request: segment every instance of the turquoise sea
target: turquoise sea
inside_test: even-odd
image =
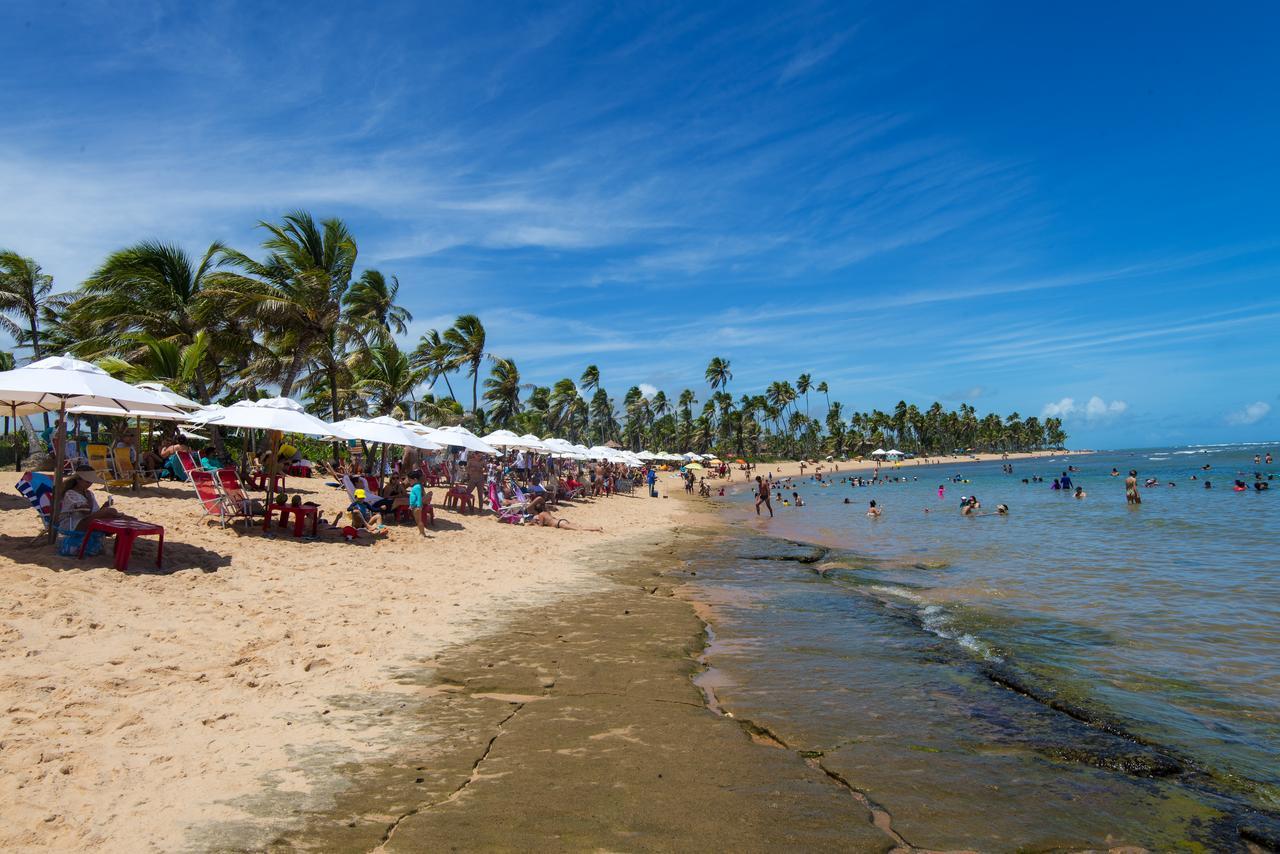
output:
[[[1014,462],[1008,474],[999,462],[885,467],[880,475],[901,480],[854,486],[847,471],[793,480],[782,492],[799,492],[805,507],[775,505],[776,519],[757,519],[746,487],[729,495],[730,532],[691,563],[693,596],[710,607],[712,636],[706,681],[723,707],[813,757],[885,809],[904,838],[919,847],[1018,850],[1139,845],[1154,849],[1246,850],[1280,844],[1280,478],[1280,467],[1253,460],[1279,444],[1140,449]],[[1141,506],[1126,505],[1123,475],[1132,468],[1158,484],[1141,490]],[[977,494],[986,513],[1006,502],[1010,515],[962,516],[960,498]],[[1070,465],[1084,499],[1050,485]],[[884,509],[880,519],[864,515],[872,498]]]

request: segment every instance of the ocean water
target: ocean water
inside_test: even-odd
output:
[[[798,478],[782,490],[799,492],[807,506],[775,506],[775,519],[757,519],[746,491],[728,496],[731,533],[691,559],[692,595],[710,607],[715,640],[707,654],[718,703],[819,761],[892,814],[895,829],[916,846],[991,850],[1131,845],[1239,850],[1277,838],[1280,810],[1280,467],[1252,463],[1266,446],[1217,446],[1140,450],[1015,462],[1010,475],[998,463],[885,467],[880,473],[905,480],[855,487],[831,471],[825,484]],[[1160,485],[1141,489],[1142,505],[1126,505],[1123,480],[1129,468]],[[962,495],[979,495],[985,513],[1006,502],[1011,514],[968,518],[958,512]],[[1088,495],[1081,501],[1049,485],[1069,464]],[[1232,480],[1254,481],[1255,473],[1278,475],[1268,492],[1234,492]],[[871,498],[884,509],[878,520],[864,515]]]

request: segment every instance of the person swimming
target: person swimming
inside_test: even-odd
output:
[[[869,508],[866,515],[871,518],[879,518],[882,514],[881,509],[877,506],[877,502],[874,500],[869,501]]]
[[[1074,498],[1079,499],[1083,499],[1087,497],[1087,494],[1082,486],[1076,486],[1074,494]]]

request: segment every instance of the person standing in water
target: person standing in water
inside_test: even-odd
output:
[[[760,516],[760,508],[762,503],[769,511],[771,519],[774,515],[771,504],[771,500],[769,487],[760,476],[756,476],[757,488],[757,495],[755,503],[756,514]]]
[[[1137,485],[1137,470],[1131,470],[1125,481],[1126,501],[1130,504],[1141,504],[1141,499]]]

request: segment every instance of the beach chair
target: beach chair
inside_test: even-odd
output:
[[[229,507],[212,474],[199,469],[195,469],[188,472],[188,476],[195,487],[197,498],[201,505],[205,517],[216,518],[224,529],[229,519],[233,518],[236,514],[233,508]]]
[[[515,524],[519,524],[522,520],[524,507],[513,504],[507,505],[502,504],[496,483],[490,482],[488,490],[489,502],[497,521]]]
[[[178,459],[185,474],[189,480],[192,472],[201,470],[199,463],[192,452],[177,452]]]
[[[89,464],[102,479],[104,484],[108,487],[132,486],[132,477],[125,479],[119,478],[112,469],[110,455],[110,449],[104,444],[89,444],[86,449]]]
[[[16,485],[17,489],[37,512],[41,519],[43,527],[47,530],[52,520],[52,505],[54,485],[52,477],[43,473],[25,471]]]
[[[254,514],[254,502],[246,494],[234,470],[225,468],[213,473],[218,487],[220,488],[225,506],[232,511],[233,518],[242,518],[251,522],[254,515],[263,515],[260,513]]]
[[[135,483],[135,477],[141,479],[145,476],[146,480],[154,480],[159,483],[158,473],[146,473],[136,467],[132,459],[130,449],[125,447],[118,447],[113,449],[114,466],[117,477],[122,480],[127,480],[131,486]]]
[[[342,475],[342,483],[349,497],[350,501],[354,502],[356,500],[355,493],[356,488],[360,488],[365,490],[366,495],[364,500],[371,505],[383,499],[382,497],[373,492],[368,488],[367,483],[363,477],[358,477],[354,479],[349,475]],[[355,483],[358,479],[359,484]]]

